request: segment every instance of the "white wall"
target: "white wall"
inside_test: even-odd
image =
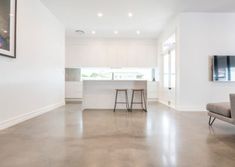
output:
[[[180,69],[180,78],[179,91],[180,89],[179,97],[178,108],[184,110],[205,110],[206,103],[210,102],[229,101],[229,93],[235,93],[235,83],[218,83],[209,81],[209,56],[216,55],[235,55],[235,14],[222,14],[190,13],[185,13],[180,15],[180,62],[178,65]]]
[[[121,39],[87,39],[71,38],[66,39],[66,67],[157,67],[157,40],[153,40]]]
[[[61,105],[64,103],[64,48],[65,44],[64,37],[64,28],[43,4],[38,0],[23,0],[18,2],[17,33],[17,59],[11,59],[0,56],[0,129],[1,129],[40,113]]]

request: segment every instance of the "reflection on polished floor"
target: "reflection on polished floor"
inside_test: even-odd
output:
[[[173,166],[184,167],[235,167],[235,127],[225,123],[216,120],[213,129],[207,126],[208,119],[207,114],[203,112],[177,112],[160,104],[150,105],[148,113],[137,111],[130,113],[123,111],[118,111],[114,113],[110,110],[87,110],[82,112],[79,104],[70,104],[56,110],[8,129],[0,132],[0,166],[3,167],[159,167],[164,166],[169,167]]]

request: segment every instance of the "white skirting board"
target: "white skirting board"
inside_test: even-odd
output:
[[[194,105],[194,107],[176,106],[178,105],[174,106],[170,105],[172,106],[168,105],[168,103],[167,102],[162,100],[158,100],[158,102],[167,106],[177,111],[188,112],[206,112],[206,111],[205,107],[195,107]]]
[[[54,104],[50,105],[40,108],[28,113],[24,114],[18,116],[2,122],[0,122],[0,130],[3,130],[10,127],[25,121],[36,117],[53,110],[66,104],[65,103],[64,101],[62,102],[61,102]]]
[[[176,107],[173,105],[169,105],[167,101],[162,100],[158,99],[158,102],[171,108],[176,110]]]
[[[157,98],[149,98],[148,97],[147,102],[158,102],[160,100]]]
[[[189,112],[205,112],[208,111],[204,108],[206,107],[195,106],[176,106],[176,110],[178,111]]]

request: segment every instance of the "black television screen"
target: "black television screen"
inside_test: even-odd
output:
[[[213,81],[235,81],[235,56],[213,56]]]

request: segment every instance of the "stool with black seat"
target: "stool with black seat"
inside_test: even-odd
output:
[[[128,112],[129,111],[129,107],[128,96],[128,90],[126,89],[116,89],[116,93],[115,100],[114,108],[113,112],[117,111],[116,110],[117,104],[126,104],[126,108]],[[125,96],[125,101],[121,102],[118,101],[118,97],[119,93],[120,93],[123,92]]]
[[[147,107],[146,102],[145,93],[144,89],[132,89],[132,93],[131,104],[130,111],[134,110],[133,109],[133,105],[136,104],[141,104],[142,110],[146,112],[147,112]],[[140,102],[136,102],[134,101],[136,93],[139,93],[140,97]]]

